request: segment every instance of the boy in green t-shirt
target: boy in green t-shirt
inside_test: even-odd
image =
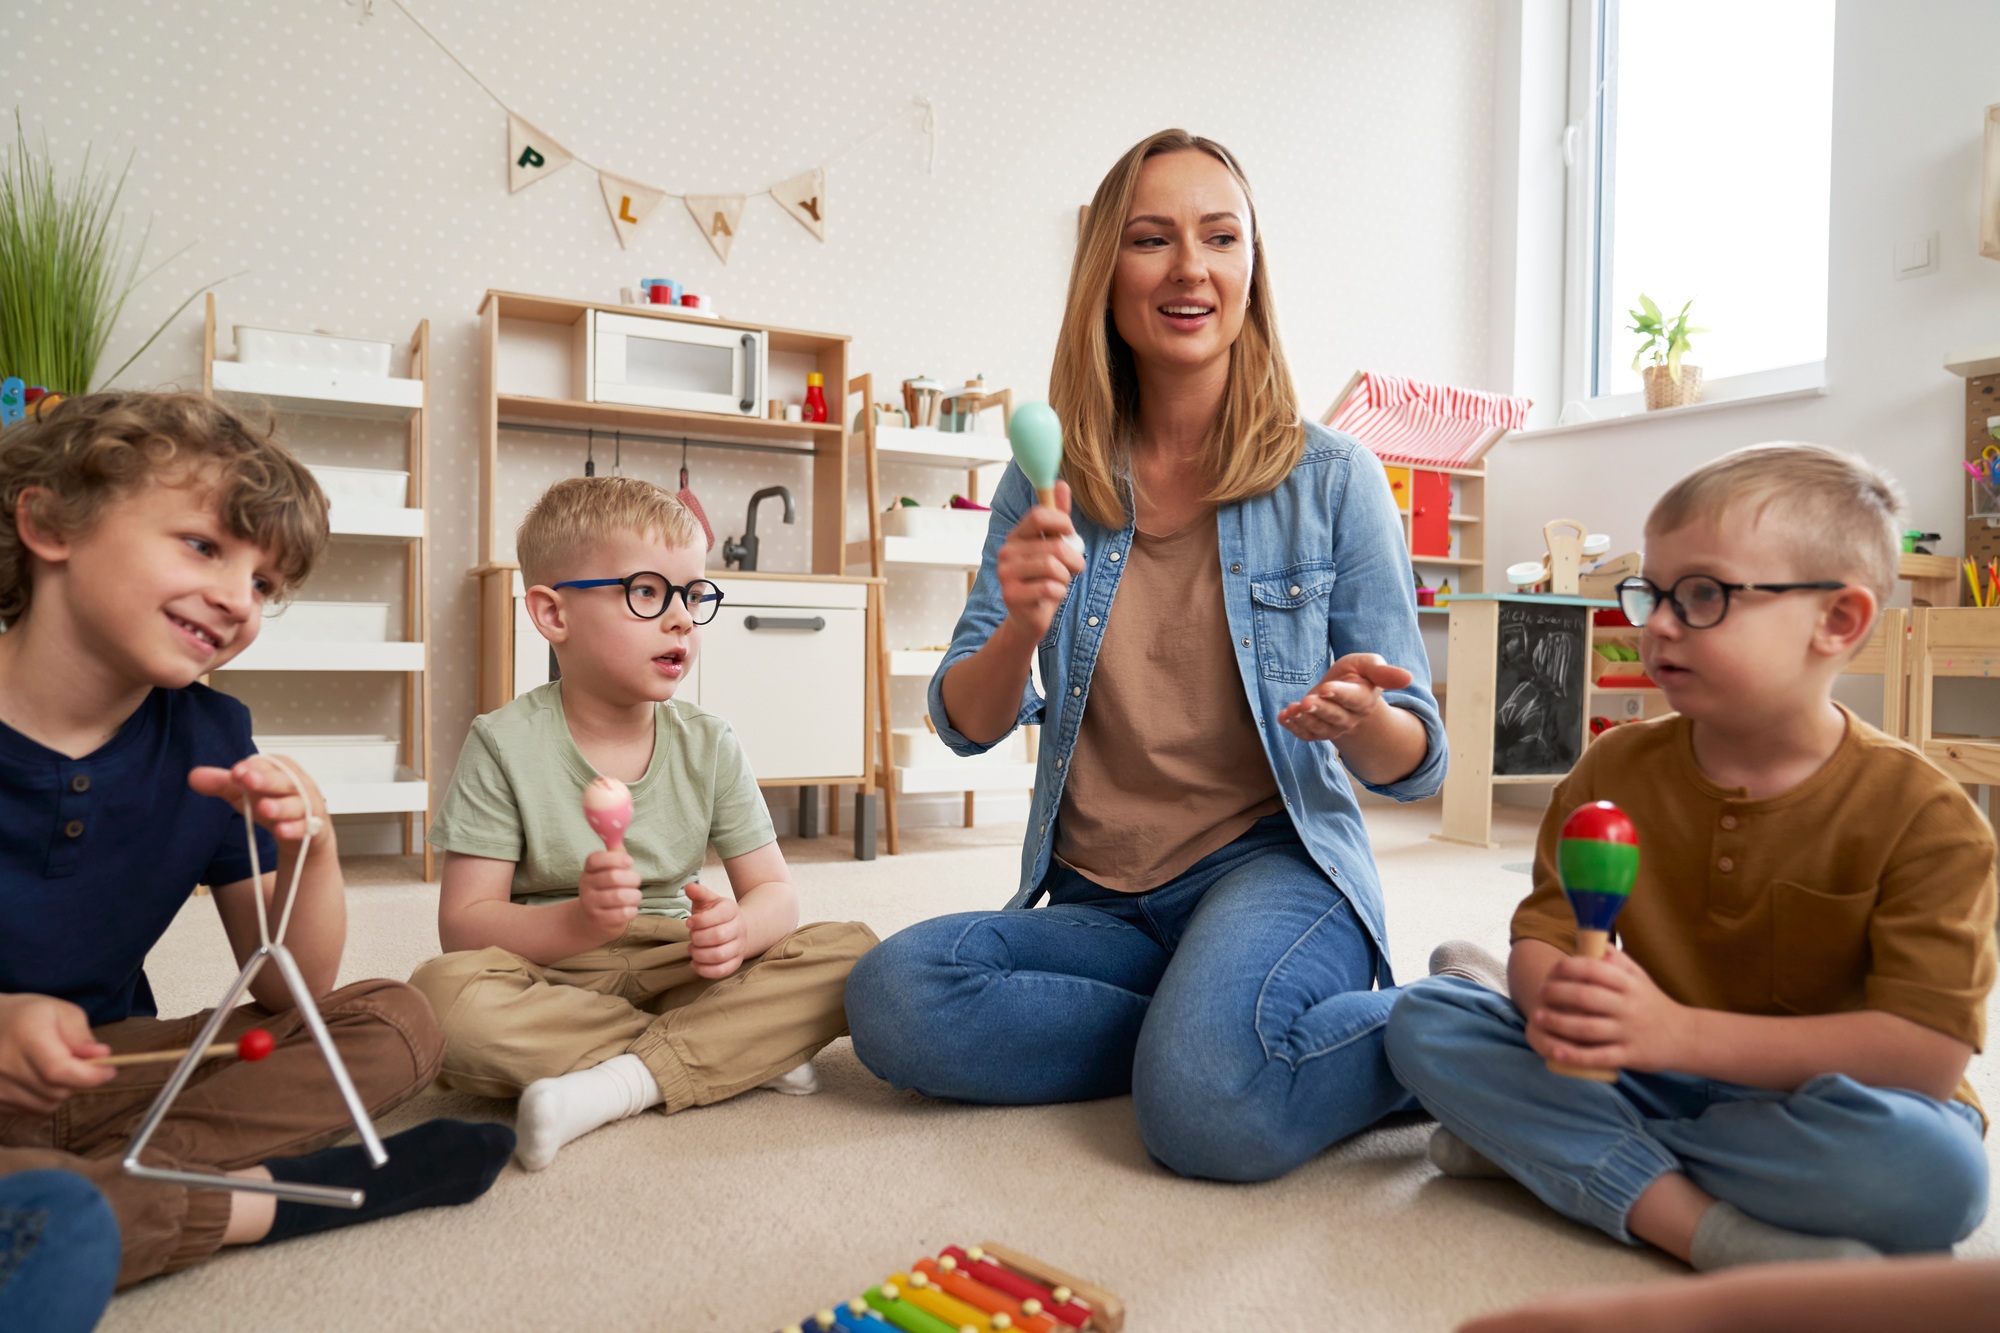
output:
[[[760,1085],[799,1095],[817,1090],[810,1057],[847,1030],[842,995],[852,963],[877,940],[861,923],[798,924],[797,896],[762,799],[734,731],[723,718],[673,698],[723,593],[702,577],[704,549],[697,520],[664,489],[636,478],[569,478],[548,489],[526,517],[516,538],[530,614],[560,661],[561,678],[475,720],[430,841],[446,851],[438,922],[445,955],[420,967],[411,982],[431,1000],[447,1038],[440,1081],[485,1096],[520,1096],[517,1160],[529,1171],[545,1168],[564,1144],[604,1124],[661,1104],[667,1113],[723,1100]],[[582,789],[601,774],[627,783],[635,806],[622,851],[608,851],[583,818]],[[720,854],[734,896],[717,893],[697,880],[709,844]]]

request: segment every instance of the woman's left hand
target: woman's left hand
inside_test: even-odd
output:
[[[1413,681],[1413,674],[1406,669],[1390,665],[1377,653],[1354,653],[1337,659],[1318,683],[1301,700],[1281,710],[1278,720],[1286,729],[1303,741],[1332,741],[1354,730],[1379,708],[1383,691],[1405,687]]]

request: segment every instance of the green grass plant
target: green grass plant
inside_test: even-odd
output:
[[[90,392],[112,331],[132,293],[185,251],[185,247],[142,275],[140,267],[150,236],[150,221],[134,246],[128,246],[118,209],[131,161],[113,177],[93,170],[88,153],[72,178],[61,178],[44,139],[38,151],[29,141],[17,109],[15,150],[0,171],[0,375],[17,375],[27,383],[68,395]],[[116,379],[210,283],[191,293],[103,383]]]

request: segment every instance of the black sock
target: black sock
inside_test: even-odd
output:
[[[275,1181],[362,1189],[366,1196],[360,1209],[348,1209],[279,1199],[269,1233],[259,1244],[325,1231],[428,1207],[463,1204],[477,1198],[489,1188],[515,1149],[515,1133],[504,1125],[441,1119],[429,1121],[384,1141],[390,1160],[376,1169],[361,1144],[332,1148],[299,1157],[270,1159],[263,1163]]]

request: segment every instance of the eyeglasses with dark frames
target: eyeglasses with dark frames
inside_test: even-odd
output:
[[[1642,627],[1663,600],[1683,625],[1691,629],[1705,629],[1720,623],[1728,612],[1731,594],[1750,591],[1774,593],[1838,590],[1849,586],[1839,580],[1785,583],[1728,583],[1706,575],[1695,574],[1682,577],[1665,590],[1641,575],[1621,580],[1616,589],[1618,604],[1629,624]]]
[[[657,619],[666,612],[676,594],[680,595],[693,623],[701,626],[712,620],[723,601],[723,592],[717,585],[707,579],[695,579],[684,585],[676,585],[657,572],[644,571],[622,578],[568,580],[551,585],[553,589],[574,588],[585,589],[614,586],[623,587],[628,607],[634,616],[647,620]]]

